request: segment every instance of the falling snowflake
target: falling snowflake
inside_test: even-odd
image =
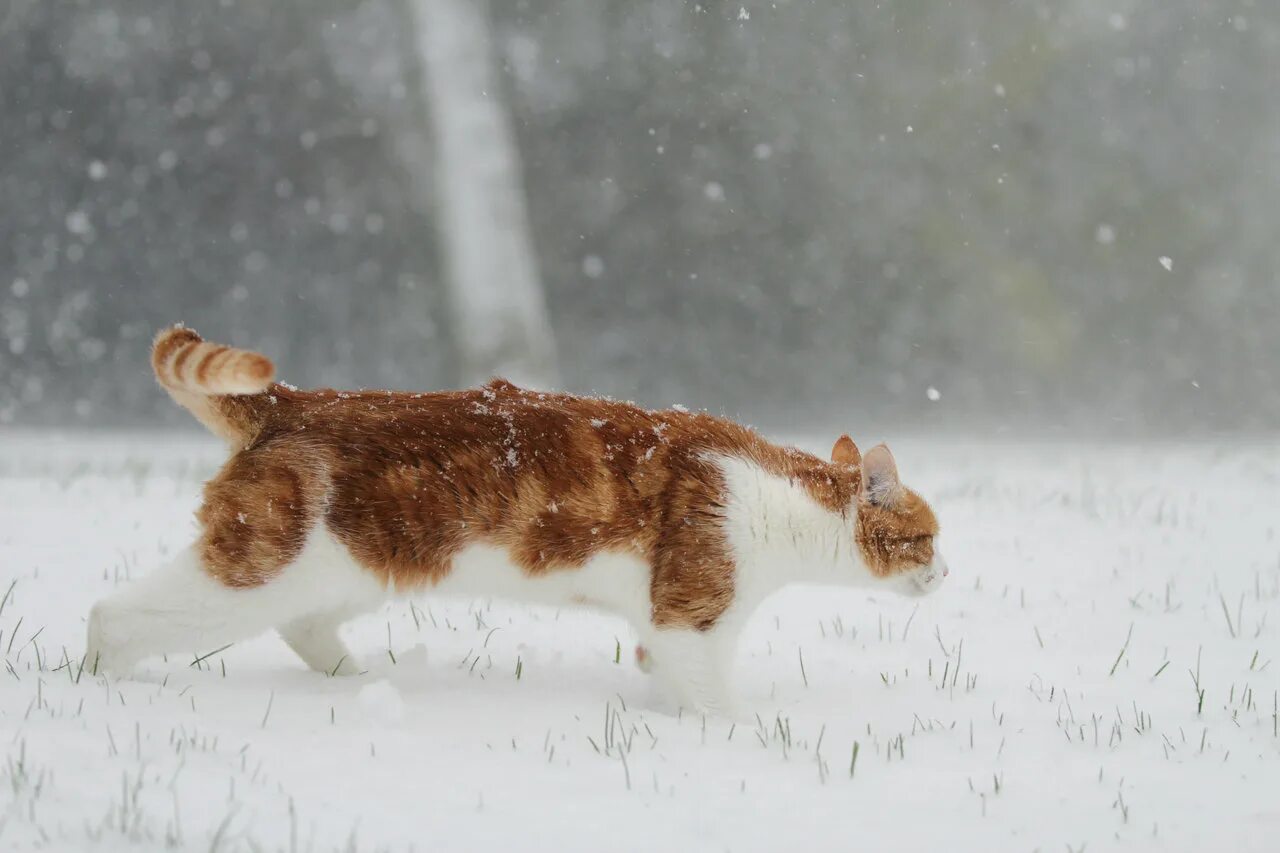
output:
[[[65,224],[68,231],[74,234],[81,236],[88,234],[93,230],[92,224],[87,214],[81,210],[74,210],[66,216]]]

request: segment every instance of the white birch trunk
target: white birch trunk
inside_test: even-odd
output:
[[[408,0],[415,24],[415,42],[435,138],[435,217],[438,224],[464,384],[473,385],[497,374],[533,387],[550,387],[557,383],[555,346],[530,235],[517,145],[501,97],[493,60],[486,4],[483,0]]]

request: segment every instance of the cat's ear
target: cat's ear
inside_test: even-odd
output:
[[[890,505],[895,502],[901,491],[901,485],[895,460],[889,448],[881,443],[868,451],[862,462],[862,480],[860,486],[860,494],[871,503],[877,505]]]
[[[856,445],[846,433],[837,440],[831,452],[831,462],[838,464],[856,466],[861,463],[862,457]]]

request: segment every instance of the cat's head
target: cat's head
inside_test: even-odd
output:
[[[923,595],[936,590],[949,572],[945,561],[937,548],[938,522],[928,503],[914,491],[901,484],[895,459],[886,445],[876,445],[862,457],[853,441],[846,434],[837,441],[832,452],[833,463],[861,468],[854,536],[864,562],[873,576],[902,594]]]

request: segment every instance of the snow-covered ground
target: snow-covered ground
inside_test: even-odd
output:
[[[758,722],[738,724],[651,712],[651,685],[631,664],[628,626],[604,615],[432,598],[397,603],[350,626],[349,635],[371,672],[350,680],[309,673],[275,636],[238,645],[192,666],[192,658],[151,662],[137,680],[110,680],[79,671],[85,616],[93,601],[189,541],[199,485],[220,459],[213,443],[148,436],[67,440],[0,433],[0,793],[0,849],[380,850],[965,850],[1280,850],[1280,641],[1280,448],[1274,445],[1073,447],[913,441],[894,444],[905,481],[934,499],[953,575],[937,596],[917,602],[828,589],[796,589],[766,603],[743,639],[736,681]]]

